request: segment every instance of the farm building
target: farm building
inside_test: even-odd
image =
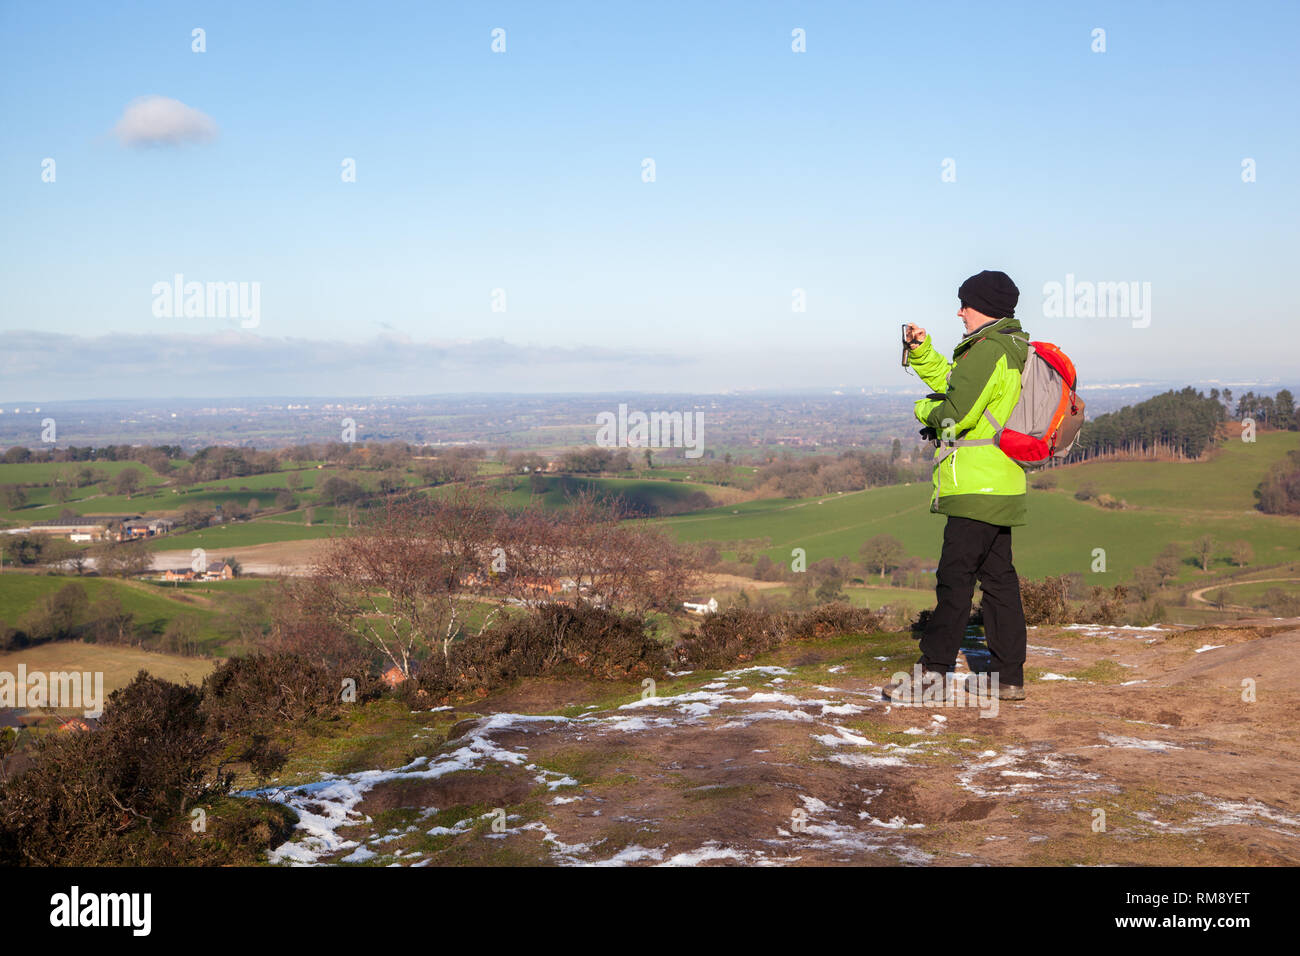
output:
[[[710,598],[707,603],[684,602],[683,607],[688,611],[692,613],[702,614],[717,613],[719,606],[715,598]]]
[[[145,538],[168,533],[174,528],[174,521],[163,518],[141,518],[122,522],[122,534],[125,539]]]

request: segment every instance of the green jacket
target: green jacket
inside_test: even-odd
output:
[[[1026,524],[1026,479],[1024,469],[992,443],[997,431],[986,412],[999,423],[1005,423],[1020,396],[1022,371],[1028,355],[1028,338],[1015,318],[1004,318],[985,326],[966,336],[955,348],[951,363],[933,348],[930,337],[908,354],[908,362],[935,394],[915,403],[916,418],[948,441],[936,448],[931,512],[979,519],[995,525],[1016,526]]]

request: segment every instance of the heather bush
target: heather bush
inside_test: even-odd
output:
[[[210,773],[210,759],[219,745],[200,709],[201,691],[155,678],[142,671],[131,683],[108,697],[99,730],[49,735],[35,745],[33,766],[0,788],[0,862],[46,865],[148,864],[161,852],[148,837],[161,833],[170,818],[184,814],[204,798],[227,792],[230,780]]]
[[[661,675],[669,660],[665,647],[648,634],[643,618],[590,605],[547,604],[498,622],[483,632],[451,645],[445,655],[436,654],[418,666],[414,686],[403,685],[405,692],[424,693],[438,700],[461,696],[480,696],[520,678],[548,675],[578,676],[606,680],[624,680]]]
[[[1126,618],[1126,602],[1128,590],[1124,585],[1117,585],[1108,590],[1102,587],[1093,587],[1089,598],[1074,614],[1077,623],[1112,625],[1123,622]]]
[[[260,734],[270,728],[335,717],[345,705],[341,695],[345,676],[357,682],[357,697],[376,695],[379,687],[362,672],[343,673],[312,662],[297,654],[278,653],[231,658],[207,676],[203,685],[202,712],[211,721],[214,732],[231,736]]]
[[[1070,623],[1071,611],[1066,599],[1069,589],[1069,583],[1066,576],[1047,577],[1041,581],[1020,580],[1021,597],[1027,625],[1033,626]]]
[[[881,613],[862,608],[854,608],[845,603],[831,603],[798,612],[736,607],[705,617],[697,631],[682,638],[674,648],[674,659],[678,665],[698,669],[719,669],[747,661],[788,641],[817,639],[848,633],[875,631],[881,629],[885,619]]]

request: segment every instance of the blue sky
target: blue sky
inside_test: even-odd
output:
[[[43,400],[140,395],[349,394],[543,390],[899,387],[897,324],[916,320],[948,348],[958,339],[955,287],[984,267],[1007,270],[1020,286],[1022,324],[1071,351],[1087,381],[1295,378],[1300,332],[1292,302],[1300,204],[1296,4],[1191,4],[740,3],[302,4],[24,4],[0,3],[0,346],[0,398]],[[1151,283],[1150,326],[1135,328],[1127,318],[1045,317],[1043,285],[1070,274],[1083,281]],[[260,282],[260,322],[154,316],[152,286],[180,272],[190,282]],[[148,95],[172,98],[209,117],[218,134],[206,143],[133,147],[113,134],[129,103]],[[205,29],[207,52],[191,52],[192,28]],[[343,159],[356,159],[356,183],[341,182]],[[506,52],[492,53],[492,29],[506,30]],[[793,29],[806,30],[806,53],[791,51]],[[806,290],[807,311],[792,312],[792,290]],[[1242,159],[1256,161],[1257,181],[1242,182]],[[55,182],[41,182],[43,159],[56,160]],[[492,311],[492,289],[505,289],[506,312]],[[642,182],[642,159],[655,160],[655,182]],[[943,160],[955,160],[956,182],[941,181]],[[1105,29],[1106,52],[1092,52],[1096,27]]]

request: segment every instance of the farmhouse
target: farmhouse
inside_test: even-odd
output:
[[[572,580],[562,581],[552,578],[548,578],[525,576],[519,576],[514,579],[517,586],[521,589],[534,594],[553,595],[571,590],[575,584]]]
[[[227,562],[223,560],[219,560],[209,564],[203,578],[206,580],[229,580],[234,578],[234,572],[232,566]]]
[[[170,582],[193,581],[230,580],[235,576],[234,569],[227,561],[219,560],[208,564],[205,572],[198,572],[189,567],[163,570],[159,580]]]
[[[99,720],[92,717],[73,716],[63,721],[58,725],[57,732],[63,733],[68,732],[82,732],[93,731],[99,727]]]
[[[704,614],[717,613],[719,606],[715,598],[711,597],[707,603],[684,602],[683,607],[689,612],[699,614]]]

